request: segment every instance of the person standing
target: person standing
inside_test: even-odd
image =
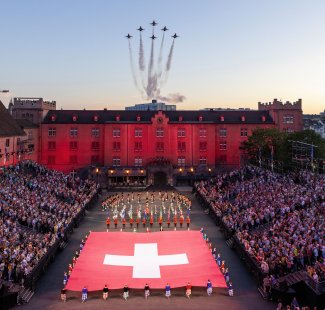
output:
[[[103,289],[103,299],[106,300],[108,299],[108,291],[109,291],[106,283]]]
[[[85,285],[82,289],[82,303],[83,303],[87,300],[88,296],[88,290]]]
[[[231,296],[232,297],[234,293],[233,291],[233,287],[232,282],[229,282],[228,287],[228,292],[229,296]]]
[[[187,228],[189,231],[190,222],[190,218],[188,215],[186,220]]]
[[[167,283],[165,289],[165,296],[169,299],[171,295],[171,287],[169,283]]]
[[[212,292],[212,284],[210,280],[208,280],[207,283],[207,292],[208,296],[211,296]]]
[[[145,298],[146,300],[150,295],[150,288],[148,284],[149,283],[146,283],[144,288],[144,292]]]
[[[152,229],[153,225],[154,220],[152,214],[150,217],[150,226]]]
[[[118,219],[116,217],[114,220],[115,229],[117,229]]]
[[[68,281],[68,276],[67,272],[64,272],[63,284],[65,287]]]
[[[126,283],[123,289],[123,297],[125,300],[126,302],[129,297],[129,288],[127,284]]]
[[[129,223],[130,223],[130,227],[132,230],[133,226],[133,222],[134,222],[133,218],[130,218]]]
[[[67,289],[63,288],[61,290],[61,300],[64,302],[66,302],[66,290]]]
[[[180,221],[179,219],[180,223],[180,228],[182,228],[184,221],[184,217],[182,214],[180,217]]]
[[[186,287],[186,296],[189,300],[190,299],[191,291],[191,287],[192,287],[190,283],[191,282],[187,282]]]
[[[106,221],[107,229],[107,233],[110,227],[110,219],[111,218],[107,217]]]

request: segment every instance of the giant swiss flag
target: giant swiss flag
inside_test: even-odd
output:
[[[147,281],[151,288],[164,288],[168,281],[172,287],[184,287],[188,281],[194,286],[205,286],[209,278],[214,287],[226,287],[225,280],[219,269],[199,231],[164,231],[155,233],[101,232],[92,232],[89,236],[84,248],[72,272],[66,288],[73,291],[79,291],[86,285],[89,291],[101,290],[106,283],[111,290],[121,288],[127,283],[130,288],[143,288]]]

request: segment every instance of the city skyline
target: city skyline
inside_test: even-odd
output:
[[[269,102],[275,99],[294,102],[302,98],[304,114],[317,114],[323,111],[325,106],[325,64],[322,60],[325,53],[325,41],[323,36],[325,5],[324,1],[285,1],[248,1],[244,2],[206,1],[202,4],[195,1],[121,1],[117,3],[112,1],[68,1],[45,2],[34,0],[25,5],[14,2],[3,3],[0,26],[4,30],[1,41],[0,60],[0,89],[10,89],[10,94],[0,94],[0,99],[7,104],[10,97],[42,97],[47,100],[55,100],[59,109],[123,109],[127,106],[150,101],[155,98],[143,98],[133,84],[129,60],[127,34],[132,35],[131,43],[135,56],[138,50],[139,33],[136,29],[140,26],[146,29],[143,35],[146,57],[148,61],[151,30],[149,23],[154,19],[159,23],[157,32],[166,25],[169,29],[168,36],[176,33],[180,35],[175,44],[172,66],[168,81],[160,91],[163,96],[178,93],[187,98],[183,102],[177,103],[177,109],[226,108],[246,108],[257,109],[257,102]],[[157,41],[156,50],[160,47]]]

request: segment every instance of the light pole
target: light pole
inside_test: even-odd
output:
[[[97,169],[94,171],[96,171],[97,179],[97,186],[98,184],[99,179],[98,181],[99,175],[99,168],[95,168]]]

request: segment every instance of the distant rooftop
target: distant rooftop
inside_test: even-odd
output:
[[[153,99],[151,103],[147,103],[137,104],[133,106],[125,107],[125,110],[142,111],[160,111],[158,110],[165,111],[175,111],[176,109],[176,105],[168,105],[162,102],[158,102],[157,100]]]

